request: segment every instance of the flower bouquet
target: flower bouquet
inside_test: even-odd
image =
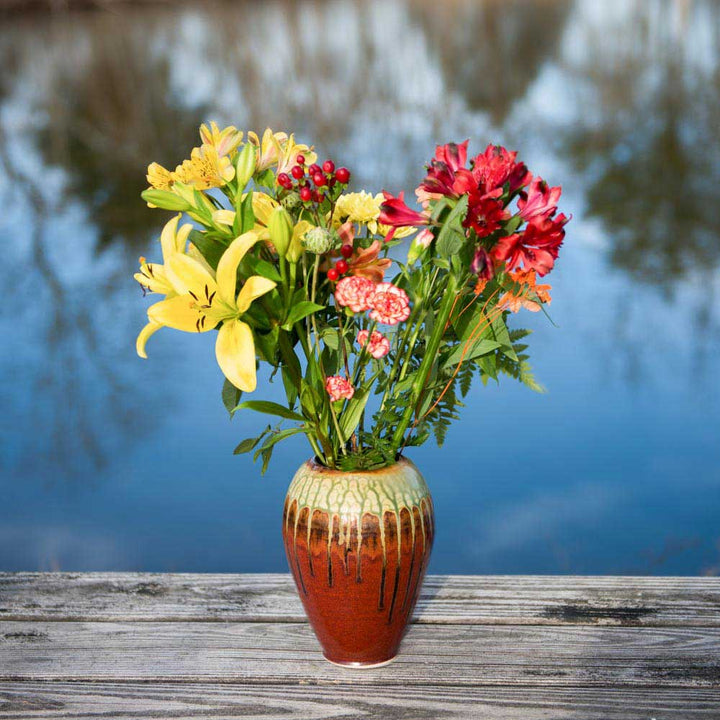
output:
[[[468,160],[468,142],[438,146],[416,193],[419,210],[407,206],[402,194],[347,192],[352,173],[328,159],[319,165],[313,147],[295,142],[294,136],[266,130],[263,137],[212,124],[200,128],[201,145],[172,172],[153,162],[148,169],[149,188],[142,195],[149,206],[175,212],[161,233],[162,263],[141,261],[136,278],[145,291],[165,296],[147,309],[148,322],[137,337],[137,353],[146,358],[146,341],[161,327],[200,333],[215,331],[216,359],[226,379],[221,396],[230,414],[249,409],[278,418],[258,436],[241,441],[235,453],[253,452],[265,472],[277,443],[302,433],[312,447],[312,458],[302,464],[291,484],[285,504],[283,532],[289,563],[307,612],[328,659],[339,664],[376,665],[394,657],[425,573],[434,531],[431,496],[419,471],[405,456],[406,448],[422,444],[433,434],[440,446],[475,376],[485,383],[506,374],[539,391],[525,354],[527,330],[509,328],[510,319],[523,308],[537,312],[550,302],[550,286],[539,280],[553,269],[569,218],[556,210],[561,190],[532,175],[514,152],[492,145]],[[270,367],[269,380],[280,379],[286,403],[245,398],[256,390],[258,361]],[[183,214],[195,223],[181,224]]]

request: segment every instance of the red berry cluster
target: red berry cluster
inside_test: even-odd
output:
[[[292,167],[290,173],[278,173],[277,182],[284,190],[296,190],[304,203],[314,202],[321,203],[337,184],[345,185],[349,182],[350,176],[349,169],[342,167],[336,170],[333,160],[326,160],[321,167],[315,163],[305,167],[305,159],[304,155],[298,155],[296,159],[297,164]]]
[[[353,248],[351,244],[346,244],[341,247],[341,252],[342,258],[336,262],[334,267],[330,268],[327,272],[327,276],[328,280],[335,282],[343,275],[347,273],[349,269],[349,265],[347,261],[353,254]]]

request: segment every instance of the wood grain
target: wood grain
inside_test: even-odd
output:
[[[415,615],[415,622],[435,624],[540,624],[544,625],[697,626],[720,627],[720,578],[524,576],[428,576]],[[0,619],[14,620],[179,621],[305,622],[305,616],[289,575],[278,574],[261,575],[101,573],[0,573]]]
[[[378,687],[373,693],[367,685],[358,687],[348,682],[326,684],[268,685],[161,683],[0,683],[0,717],[27,720],[63,720],[82,718],[124,720],[150,720],[156,718],[219,720],[238,718],[245,720],[497,720],[707,720],[717,720],[720,700],[717,691],[652,688],[482,687],[415,686],[411,687]]]
[[[65,680],[170,680],[250,682],[254,684],[351,681],[358,684],[423,685],[430,677],[435,685],[469,686],[526,684],[608,686],[720,687],[720,665],[716,656],[720,641],[720,629],[665,628],[661,629],[522,626],[434,625],[412,627],[404,641],[400,656],[389,666],[372,671],[340,669],[325,662],[313,634],[306,624],[128,623],[49,623],[7,622],[0,633],[0,679]]]
[[[289,575],[0,574],[0,718],[19,720],[62,718],[244,718],[271,719],[371,718],[381,720],[435,720],[477,718],[484,720],[638,720],[678,720],[720,717],[720,580],[714,578],[512,577],[433,576],[427,580],[416,617],[395,663],[377,670],[344,670],[325,663],[303,614]]]

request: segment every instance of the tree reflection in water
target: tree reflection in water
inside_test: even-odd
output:
[[[609,41],[607,26],[601,33],[588,27],[583,55],[568,68],[579,83],[592,87],[596,101],[588,115],[561,131],[573,158],[588,180],[586,188],[587,216],[602,219],[612,243],[611,260],[615,266],[628,272],[634,279],[668,291],[695,274],[706,275],[720,264],[720,205],[717,200],[720,177],[720,22],[705,22],[715,14],[708,2],[677,2],[669,9],[666,3],[631,3],[634,10],[611,30]]]
[[[7,434],[13,447],[3,458],[22,471],[42,467],[49,476],[81,473],[89,466],[100,466],[119,441],[142,430],[143,401],[133,387],[136,368],[131,365],[135,318],[125,310],[129,298],[139,291],[127,274],[151,236],[155,218],[139,199],[148,158],[177,162],[178,149],[193,146],[204,107],[186,107],[173,95],[170,79],[171,56],[153,51],[149,41],[167,22],[165,17],[143,17],[140,33],[138,18],[92,13],[79,16],[62,15],[41,21],[49,39],[45,54],[29,41],[38,30],[32,26],[4,50],[18,65],[18,74],[0,73],[3,100],[44,121],[4,130],[0,136],[0,165],[5,180],[0,189],[5,206],[17,212],[9,227],[24,262],[2,281],[16,287],[2,317],[10,325],[19,317],[30,336],[29,347],[2,352],[4,395],[14,421]],[[34,76],[42,91],[27,98],[22,84]],[[52,168],[63,169],[61,191],[44,177],[52,177]],[[115,254],[108,262],[95,256],[112,247]],[[13,385],[19,369],[30,384]],[[80,275],[67,271],[83,257]],[[41,432],[34,432],[38,414],[42,415]],[[22,57],[30,44],[34,55]],[[77,218],[76,207],[82,208],[85,217]]]
[[[267,125],[295,129],[307,138],[322,139],[323,149],[353,166],[359,183],[398,189],[416,182],[433,142],[469,135],[481,140],[522,135],[525,148],[556,147],[558,163],[568,159],[579,172],[572,185],[585,199],[587,216],[601,220],[613,264],[630,278],[670,290],[680,281],[712,273],[718,263],[720,157],[717,12],[709,1],[674,3],[682,10],[664,14],[665,2],[597,2],[568,0],[500,3],[495,0],[300,3],[277,2],[210,3],[198,6],[123,8],[119,11],[58,14],[20,22],[0,40],[0,100],[4,127],[2,198],[25,198],[10,230],[27,246],[22,268],[4,269],[6,283],[46,296],[48,311],[33,319],[26,298],[18,299],[13,320],[5,308],[3,322],[34,328],[31,345],[43,354],[27,362],[2,354],[4,392],[30,436],[34,422],[29,402],[10,383],[22,370],[45,400],[44,438],[24,441],[61,464],[80,454],[101,460],[109,425],[116,424],[118,437],[137,428],[134,394],[126,389],[140,371],[146,383],[160,367],[132,363],[133,335],[142,320],[129,272],[163,221],[139,202],[145,166],[152,159],[172,166],[196,141],[197,124],[210,117],[260,129]],[[565,110],[551,119],[517,111],[544,81],[543,72],[552,67],[560,74]],[[66,274],[58,243],[88,263],[82,276]],[[712,318],[712,293],[705,292],[697,318]],[[62,183],[43,181],[53,168],[61,171]],[[704,57],[698,59],[699,38],[705,43]]]
[[[572,5],[571,0],[529,3],[523,0],[496,1],[452,0],[445,2],[425,1],[411,4],[411,17],[419,21],[433,53],[438,58],[447,89],[461,94],[470,109],[489,113],[494,124],[502,125],[516,101],[523,97],[547,61],[555,59]]]

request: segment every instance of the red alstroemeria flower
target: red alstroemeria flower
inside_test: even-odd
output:
[[[468,197],[468,211],[463,223],[464,228],[472,227],[475,231],[479,238],[487,237],[500,228],[503,221],[510,219],[510,213],[504,209],[503,204],[496,198],[503,192],[500,188],[490,193],[484,194],[478,190],[470,193]]]
[[[378,221],[381,224],[393,227],[397,227],[420,226],[429,224],[429,215],[415,211],[408,207],[404,201],[404,194],[402,191],[398,197],[394,197],[387,192],[383,192],[385,200],[381,205]]]
[[[533,176],[528,170],[524,163],[516,162],[517,152],[510,152],[501,146],[488,145],[484,152],[476,156],[473,160],[472,174],[478,185],[484,188],[486,192],[490,192],[498,188],[502,188],[508,181],[510,192],[514,192],[529,183]]]
[[[460,169],[466,167],[467,159],[467,151],[469,139],[461,143],[448,143],[444,145],[438,145],[436,148],[434,159],[445,164],[451,171],[456,172]]]
[[[428,167],[428,172],[419,187],[429,193],[438,193],[445,196],[456,198],[476,188],[477,183],[468,169],[462,168],[454,170],[443,161],[433,159]]]
[[[540,177],[535,177],[526,191],[521,192],[518,201],[519,214],[524,220],[529,221],[536,217],[549,217],[555,214],[562,191],[561,186],[551,187]]]
[[[495,260],[507,262],[508,270],[514,270],[521,266],[526,270],[534,269],[541,276],[545,275],[552,270],[565,234],[564,225],[570,220],[563,213],[554,218],[535,218],[531,220],[522,234],[517,233],[509,236],[500,238],[496,246],[492,249],[491,254]]]

